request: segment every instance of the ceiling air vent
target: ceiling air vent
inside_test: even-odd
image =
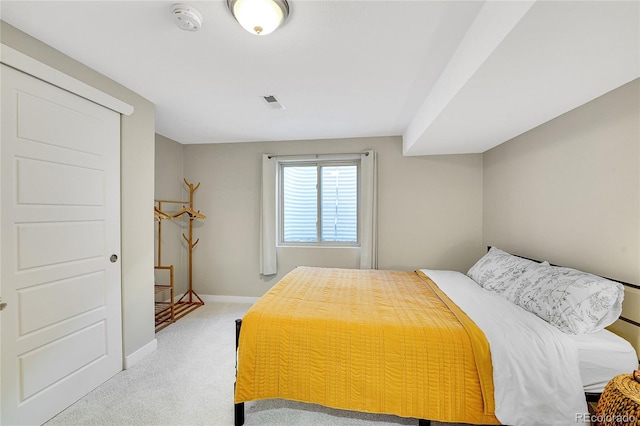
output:
[[[265,95],[267,96],[263,96],[263,98],[269,107],[273,109],[283,110],[287,108],[279,102],[274,95]]]

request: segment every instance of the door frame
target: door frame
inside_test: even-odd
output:
[[[119,113],[128,116],[132,114],[134,110],[132,106],[87,84],[76,79],[30,57],[4,44],[0,44],[0,62],[11,67],[72,93]]]

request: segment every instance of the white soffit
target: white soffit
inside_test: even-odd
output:
[[[487,2],[437,82],[403,135],[403,150],[405,155],[429,155],[483,152],[581,105],[640,76],[640,2],[632,1],[557,2],[539,1],[533,5],[529,2],[513,2],[507,9],[504,2]]]

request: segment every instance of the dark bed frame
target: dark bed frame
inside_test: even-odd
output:
[[[234,404],[234,422],[235,426],[241,426],[244,424],[245,418],[244,402]],[[242,323],[242,319],[235,319],[236,341],[236,377],[237,375],[237,352],[239,344],[239,340]],[[587,402],[595,402],[597,403],[602,393],[595,393],[585,392],[585,398]],[[602,278],[617,282],[629,287],[640,289],[640,285],[633,284],[605,277]],[[640,323],[630,319],[620,316],[619,319],[629,323],[638,327],[640,327]],[[418,426],[430,426],[432,421],[418,418]],[[518,255],[513,255],[518,257],[540,263],[541,261]],[[487,246],[487,252],[491,247],[492,246]],[[235,394],[235,381],[234,383],[234,396]],[[552,266],[560,266],[558,265],[552,264]]]

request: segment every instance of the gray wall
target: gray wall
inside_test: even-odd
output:
[[[279,248],[279,275],[264,280],[258,273],[258,230],[261,153],[287,154],[354,152],[372,148],[379,152],[379,268],[407,270],[424,267],[465,271],[484,253],[486,245],[495,245],[512,252],[635,283],[640,283],[640,80],[637,80],[480,155],[402,157],[400,138],[384,138],[203,145],[180,145],[163,137],[157,140],[158,171],[175,173],[167,186],[181,185],[180,169],[192,181],[202,183],[195,197],[197,205],[209,218],[197,224],[196,236],[202,238],[194,254],[195,289],[202,295],[260,296],[283,275],[297,265],[357,267],[359,251],[355,249]],[[640,296],[638,291],[627,291],[624,315],[636,319]],[[640,347],[636,331],[619,321],[612,328]]]
[[[203,183],[196,196],[196,206],[209,216],[195,230],[201,241],[194,255],[195,288],[202,294],[260,296],[285,273],[298,265],[358,267],[358,249],[279,248],[279,275],[265,279],[258,275],[258,229],[260,158],[261,153],[286,154],[349,152],[372,148],[379,151],[379,267],[387,269],[443,268],[464,271],[483,254],[486,245],[494,245],[519,254],[542,259],[630,282],[640,283],[640,80],[636,80],[570,112],[480,155],[408,157],[401,156],[400,138],[368,138],[339,140],[197,145],[184,145],[184,172],[188,179]],[[158,156],[177,156],[158,147]]]
[[[359,266],[359,248],[282,248],[278,250],[278,275],[265,278],[259,275],[258,257],[261,157],[263,153],[290,154],[357,152],[370,148],[378,151],[379,241],[379,267],[386,269],[411,270],[423,267],[466,271],[483,252],[481,235],[482,155],[467,155],[424,157],[402,157],[400,137],[357,138],[356,139],[191,145],[184,145],[184,170],[186,179],[202,185],[195,195],[195,207],[207,215],[207,219],[196,223],[195,236],[201,240],[194,253],[194,288],[201,295],[260,296],[289,271],[299,265],[343,267],[354,268]],[[173,154],[157,145],[159,158]]]
[[[188,201],[189,195],[188,190],[183,180],[184,176],[184,151],[183,146],[175,141],[160,135],[156,133],[155,190],[155,200]],[[174,279],[175,295],[184,293],[187,289],[187,252],[182,233],[187,233],[188,229],[184,220],[163,220],[160,224],[156,222],[155,229],[156,266],[158,263],[158,232],[160,225],[162,230],[161,261],[162,266],[174,265]],[[163,211],[167,213],[175,212],[181,209],[184,205],[164,202],[161,205]],[[166,274],[158,274],[158,280],[167,279]]]
[[[495,245],[509,251],[634,283],[640,283],[640,80],[636,80],[488,151],[484,155],[483,237],[485,244]]]
[[[121,241],[124,356],[128,356],[154,340],[153,273],[153,222],[150,209],[153,204],[154,170],[154,118],[155,108],[153,104],[140,96],[80,63],[5,23],[0,20],[0,36],[2,43],[58,70],[90,85],[133,106],[135,110],[131,116],[123,116],[121,122],[121,218],[122,230]]]

